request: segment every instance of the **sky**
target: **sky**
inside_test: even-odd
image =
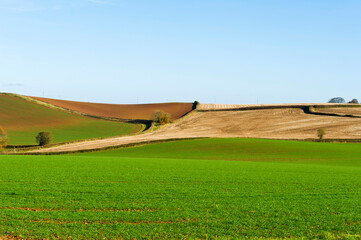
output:
[[[327,102],[330,98],[340,96],[348,100],[355,98],[361,99],[361,1],[357,0],[72,0],[0,0],[0,92],[9,92],[33,96],[92,102],[117,103],[191,102],[244,104],[269,103]]]

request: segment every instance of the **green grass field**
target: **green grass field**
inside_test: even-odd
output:
[[[356,144],[320,143],[251,139],[204,139],[163,143],[111,151],[71,155],[41,156],[0,156],[0,236],[21,236],[25,238],[97,239],[103,238],[110,239],[206,239],[285,238],[361,239],[361,146]]]
[[[38,133],[42,131],[48,131],[53,133],[55,143],[85,139],[102,137],[106,137],[131,134],[142,130],[143,126],[140,124],[133,124],[107,121],[76,115],[53,109],[12,96],[0,94],[0,124],[9,135],[9,145],[29,145],[36,144],[35,138]]]

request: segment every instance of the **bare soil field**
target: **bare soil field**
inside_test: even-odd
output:
[[[82,102],[62,100],[45,98],[37,97],[31,97],[33,99],[47,103],[63,108],[78,112],[96,116],[112,118],[129,119],[151,120],[153,112],[159,110],[172,114],[171,115],[172,120],[177,119],[184,115],[192,110],[193,103],[170,103],[148,104],[112,104],[96,103]]]
[[[352,139],[361,138],[361,118],[355,118],[306,114],[302,109],[294,108],[285,108],[281,109],[245,110],[235,111],[217,111],[201,112],[195,111],[169,125],[163,127],[156,131],[133,136],[117,137],[105,139],[75,143],[44,149],[33,151],[34,152],[61,152],[96,149],[135,143],[170,139],[185,138],[210,137],[216,138],[229,137],[266,138],[273,139],[305,139],[316,138],[317,129],[322,128],[326,131],[325,138],[338,139]]]

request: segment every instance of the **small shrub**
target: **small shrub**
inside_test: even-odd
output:
[[[359,104],[359,101],[356,99],[354,99],[350,101],[347,103],[355,104]]]
[[[340,97],[335,97],[331,99],[327,102],[330,103],[345,103],[345,102],[344,98]]]
[[[8,142],[8,138],[6,133],[2,127],[0,125],[0,150],[1,150],[5,147],[6,147]]]
[[[171,116],[170,114],[163,111],[155,111],[153,114],[153,121],[158,124],[163,125],[171,122]]]
[[[194,101],[192,108],[192,110],[194,110],[198,107],[200,103],[198,101]]]
[[[324,129],[318,129],[317,131],[317,135],[320,141],[324,139],[325,131]]]
[[[49,144],[52,143],[53,139],[52,133],[50,132],[41,132],[37,135],[36,140],[39,145],[40,146],[44,146]]]

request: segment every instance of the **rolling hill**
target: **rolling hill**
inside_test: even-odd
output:
[[[58,143],[84,139],[115,136],[131,134],[141,131],[144,127],[142,124],[136,124],[101,120],[73,114],[63,111],[50,108],[31,102],[25,100],[15,95],[4,94],[0,94],[0,124],[5,130],[9,137],[9,144],[14,145],[30,145],[35,144],[35,137],[39,131],[49,131],[53,133],[54,137],[54,142]]]
[[[231,137],[281,139],[317,139],[317,129],[323,128],[326,133],[325,138],[334,139],[361,139],[361,118],[355,117],[324,115],[319,115],[316,113],[308,113],[301,107],[287,105],[287,107],[281,106],[275,108],[265,109],[269,106],[264,106],[260,109],[247,110],[243,109],[225,110],[198,110],[193,112],[169,125],[163,127],[156,131],[133,136],[119,137],[76,143],[45,149],[38,150],[34,152],[69,152],[81,150],[88,150],[106,148],[153,141],[162,141],[170,139],[195,138],[203,137],[208,138],[220,138]]]
[[[35,97],[29,97],[39,101],[47,103],[66,109],[90,115],[104,117],[124,119],[147,120],[152,120],[152,116],[154,111],[161,110],[165,112],[170,113],[172,120],[178,119],[192,110],[193,103],[169,103],[147,104],[112,104],[96,103],[82,102],[62,100],[45,98]]]
[[[35,152],[63,152],[98,149],[154,141],[162,141],[170,139],[193,138],[217,138],[232,137],[255,138],[284,139],[317,139],[317,130],[323,128],[326,132],[326,138],[335,139],[361,139],[361,128],[360,105],[308,104],[280,104],[258,105],[234,105],[200,104],[195,111],[169,125],[162,127],[156,131],[146,133],[138,135],[131,135],[142,130],[144,125],[110,121],[88,117],[93,116],[108,118],[139,119],[148,120],[154,111],[158,109],[171,113],[174,119],[183,116],[193,109],[191,103],[176,103],[124,105],[77,102],[61,100],[39,98],[35,97],[31,98],[16,95],[0,94],[0,123],[10,135],[10,144],[34,144],[36,134],[41,131],[50,131],[54,133],[56,143],[87,139],[113,137],[105,139],[92,140],[57,146],[51,148],[38,150]],[[306,111],[311,106],[316,106],[313,111]]]

